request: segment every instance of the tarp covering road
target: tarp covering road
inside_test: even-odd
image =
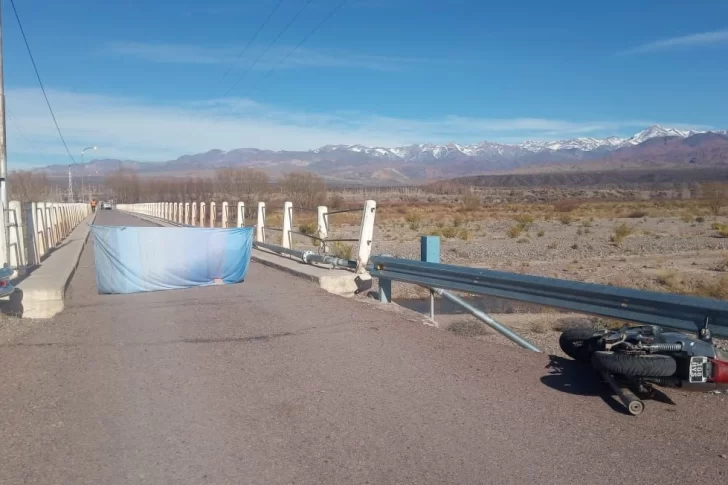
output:
[[[244,280],[249,266],[253,237],[253,228],[249,227],[225,229],[185,227],[157,227],[103,226],[91,225],[91,231],[94,236],[96,280],[98,292],[102,294],[121,294],[187,288],[201,286],[236,283]]]

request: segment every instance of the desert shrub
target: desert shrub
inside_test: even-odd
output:
[[[621,244],[625,238],[629,236],[633,232],[632,228],[628,225],[624,223],[622,223],[615,228],[614,233],[610,237],[611,242],[617,245]]]
[[[409,212],[405,217],[405,221],[408,223],[411,230],[419,230],[421,223],[421,214],[414,212]]]
[[[353,245],[347,244],[340,242],[334,242],[330,249],[330,254],[339,258],[347,260],[353,260]]]
[[[519,224],[516,224],[508,229],[507,233],[507,236],[513,239],[518,238],[521,234],[523,229],[522,228]]]

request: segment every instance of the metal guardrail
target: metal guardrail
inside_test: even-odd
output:
[[[709,325],[713,336],[728,337],[728,302],[712,299],[639,290],[535,276],[394,258],[383,256],[371,256],[372,276],[382,279],[415,284],[430,288],[439,288],[497,297],[645,324],[665,326],[684,331],[700,333]]]

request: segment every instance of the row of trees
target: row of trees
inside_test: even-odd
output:
[[[244,201],[248,206],[270,197],[278,197],[288,198],[298,207],[315,207],[326,201],[327,187],[325,181],[318,175],[306,172],[288,173],[278,183],[273,183],[265,172],[253,169],[231,168],[220,168],[215,171],[212,177],[190,176],[186,177],[140,178],[136,172],[124,168],[105,178],[105,185],[110,195],[118,203],[154,202],[159,201],[177,202],[221,200],[236,201]]]

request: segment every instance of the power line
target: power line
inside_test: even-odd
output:
[[[245,79],[247,75],[257,64],[260,60],[270,49],[288,30],[295,21],[312,2],[314,0],[307,0],[305,4],[279,33],[274,39],[266,48],[255,60],[251,66],[244,73],[226,92],[223,96],[227,96],[239,83]]]
[[[249,96],[268,76],[272,72],[285,62],[295,52],[316,32],[340,10],[347,1],[348,0],[342,0],[339,4],[310,31],[278,64],[268,70],[253,86],[243,97]]]
[[[279,0],[273,9],[268,15],[264,22],[260,25],[255,33],[251,38],[246,45],[237,56],[235,60],[231,63],[220,82],[224,81],[240,58],[241,58],[248,49],[259,34],[268,23],[283,2],[283,0]]]
[[[14,13],[15,17],[17,21],[26,47],[35,72],[38,81],[50,113],[61,140],[69,156],[74,164],[76,163],[74,158],[69,149],[60,129],[46,92],[37,67],[30,47],[15,5],[14,0],[10,0]]]
[[[6,107],[6,113],[10,119],[20,135],[24,138],[29,145],[31,145],[32,144],[27,134],[22,126],[19,122]]]

